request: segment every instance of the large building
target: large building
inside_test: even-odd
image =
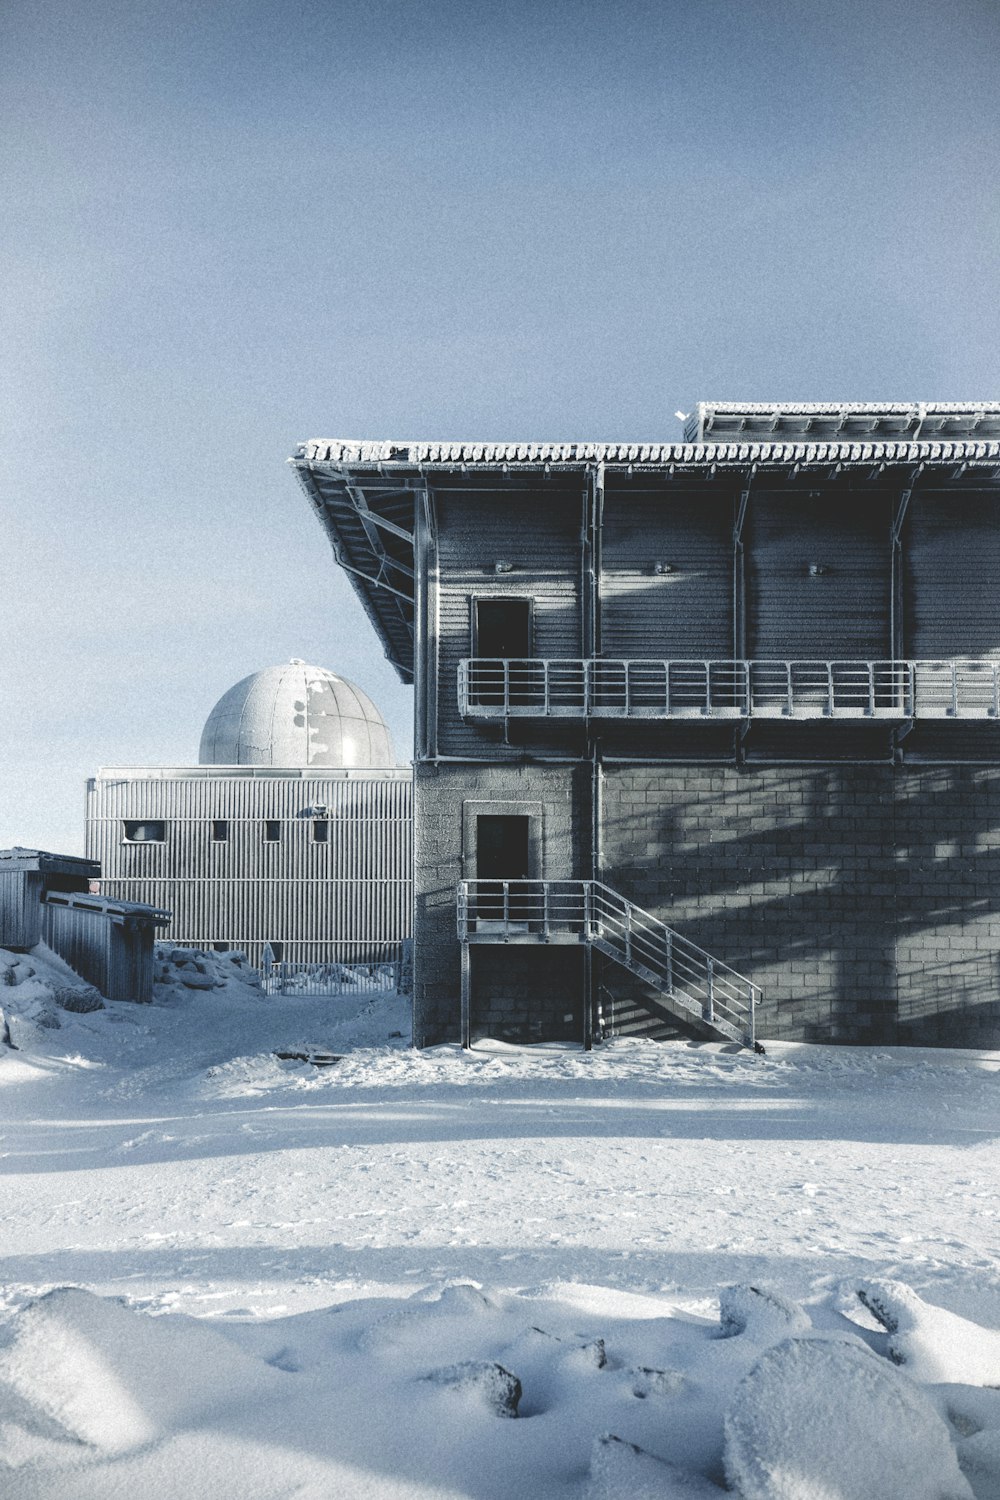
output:
[[[513,1038],[591,1037],[666,1026],[676,1016],[746,1040],[758,1035],[816,1040],[1000,1044],[1000,403],[875,405],[701,404],[683,443],[655,445],[313,441],[294,457],[299,477],[400,676],[416,683],[415,841],[415,1041],[487,1034]]]
[[[103,769],[87,785],[87,854],[100,863],[102,893],[170,910],[169,940],[198,947],[241,950],[258,966],[268,946],[274,959],[290,964],[395,962],[411,930],[411,770],[396,766],[387,727],[374,704],[358,687],[331,672],[296,660],[249,675],[223,695],[205,723],[197,767],[146,769]]]

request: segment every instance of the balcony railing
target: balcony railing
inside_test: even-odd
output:
[[[603,883],[589,880],[479,880],[460,882],[457,892],[458,937],[463,944],[577,941],[594,946],[716,1032],[750,1047],[754,1046],[755,1012],[761,997],[760,987]],[[467,1016],[463,1021],[463,1033],[467,1032]]]
[[[463,717],[488,720],[552,718],[559,719],[830,719],[902,721],[913,718],[1000,719],[1000,662],[975,660],[679,660],[590,658],[502,659],[471,658],[459,662],[458,704]]]

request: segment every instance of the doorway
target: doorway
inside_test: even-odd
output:
[[[511,815],[479,814],[476,819],[476,864],[478,884],[478,916],[479,920],[527,922],[531,916],[532,887],[506,884],[510,882],[527,882],[532,874],[530,817],[525,815]]]

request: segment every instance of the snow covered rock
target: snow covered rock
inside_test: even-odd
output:
[[[993,1429],[980,1432],[960,1441],[957,1447],[958,1460],[962,1471],[970,1483],[977,1500],[1000,1500],[1000,1431]]]
[[[724,1422],[726,1475],[741,1500],[920,1500],[973,1500],[973,1492],[960,1470],[947,1427],[928,1397],[892,1366],[854,1340],[792,1338],[769,1348],[738,1385]]]
[[[79,1014],[85,1014],[106,1008],[106,1002],[98,990],[92,985],[82,983],[78,986],[62,985],[53,992],[53,998],[57,1006],[66,1011]]]
[[[472,1395],[487,1405],[498,1417],[516,1417],[522,1394],[521,1381],[501,1364],[490,1361],[466,1361],[431,1372],[425,1379],[461,1393]]]
[[[0,1341],[0,1463],[18,1462],[18,1453],[38,1439],[55,1438],[117,1454],[148,1442],[180,1424],[202,1420],[206,1411],[259,1394],[282,1377],[199,1322],[171,1317],[154,1318],[78,1288],[60,1288],[24,1307],[2,1330]]]
[[[585,1491],[585,1500],[721,1500],[724,1491],[707,1479],[659,1459],[641,1448],[609,1433],[596,1438],[591,1454],[589,1483]]]
[[[772,1290],[747,1284],[737,1284],[723,1289],[720,1295],[720,1337],[727,1338],[746,1335],[749,1340],[762,1346],[809,1330],[811,1326],[808,1317],[798,1304]]]
[[[233,983],[261,990],[260,976],[248,964],[244,955],[238,951],[219,952],[157,944],[155,950],[154,973],[154,997],[157,988],[167,991],[178,986],[188,990],[210,991],[229,987]]]
[[[1000,1385],[1000,1331],[985,1328],[946,1310],[926,1303],[906,1284],[889,1280],[849,1282],[845,1289],[867,1308],[888,1333],[887,1350],[889,1357],[915,1379],[927,1383],[945,1382],[989,1386]]]

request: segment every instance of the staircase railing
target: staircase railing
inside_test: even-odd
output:
[[[718,1033],[752,1048],[755,1043],[755,1014],[762,992],[753,982],[602,882],[586,880],[480,880],[460,882],[457,893],[459,938],[462,943],[550,941],[575,937],[592,945]]]
[[[1000,718],[1000,662],[975,660],[850,660],[537,658],[533,659],[468,658],[458,664],[459,712],[469,718],[608,718],[819,719]]]

